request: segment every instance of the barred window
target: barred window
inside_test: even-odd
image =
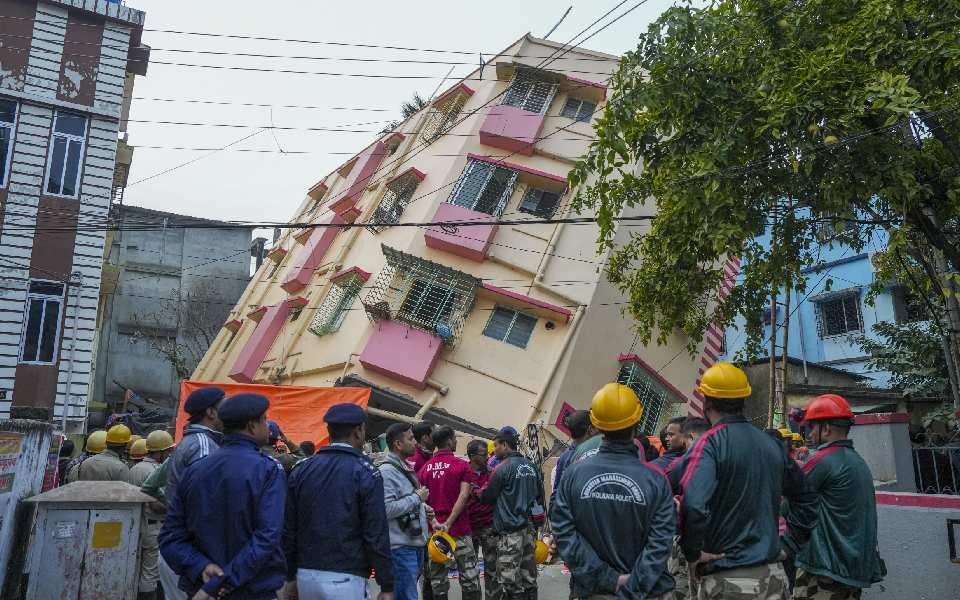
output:
[[[575,98],[568,98],[561,113],[561,116],[572,119],[576,121],[586,122],[590,122],[596,109],[596,104],[588,101]]]
[[[557,88],[557,84],[547,79],[544,74],[532,69],[518,68],[513,80],[504,97],[502,104],[512,106],[542,115],[548,110]]]
[[[463,207],[497,217],[501,215],[514,190],[517,178],[517,172],[510,169],[474,159],[470,159],[453,190],[449,199],[448,203]]]
[[[309,327],[310,331],[319,336],[327,335],[338,330],[360,292],[364,282],[363,277],[352,275],[334,282],[317,311]]]
[[[863,326],[858,291],[831,296],[830,298],[816,301],[817,305],[818,327],[821,339],[853,332],[863,331]]]
[[[483,331],[483,335],[525,349],[537,323],[537,318],[509,308],[497,306],[491,315]]]
[[[529,187],[524,194],[519,207],[519,211],[547,219],[552,218],[556,211],[559,204],[561,194],[554,192],[550,192],[540,189]]]
[[[466,92],[460,91],[451,97],[435,107],[429,112],[423,127],[422,134],[428,143],[436,140],[452,128],[456,123],[469,96]]]
[[[618,378],[618,382],[631,388],[637,395],[643,407],[643,412],[639,427],[642,432],[649,435],[654,435],[658,433],[658,425],[665,406],[671,399],[675,402],[680,401],[647,371],[642,364],[632,361],[622,362]]]
[[[397,178],[387,185],[385,195],[372,216],[371,221],[375,223],[392,224],[398,223],[405,209],[410,202],[420,182],[420,178],[415,173],[411,172]],[[383,231],[387,225],[368,228],[377,233]]]
[[[399,310],[398,318],[423,327],[429,330],[435,329],[438,323],[446,323],[450,318],[454,308],[461,302],[460,294],[453,289],[434,283],[429,283],[422,280],[415,280],[412,284]]]

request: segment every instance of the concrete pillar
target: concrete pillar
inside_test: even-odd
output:
[[[916,488],[912,451],[908,433],[909,415],[902,413],[859,414],[855,419],[855,426],[851,429],[850,436],[857,451],[868,464],[878,489],[894,491],[915,492]]]

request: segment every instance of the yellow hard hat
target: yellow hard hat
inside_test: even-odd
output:
[[[431,561],[440,564],[445,564],[453,560],[457,545],[455,540],[448,533],[441,531],[436,531],[430,538],[428,542],[428,555]]]
[[[535,559],[537,564],[542,564],[546,562],[549,556],[549,548],[547,544],[542,540],[537,539],[535,546]]]
[[[147,453],[147,440],[142,438],[141,438],[134,441],[129,448],[129,455],[131,459],[138,460],[142,459]]]
[[[784,440],[791,439],[792,435],[793,435],[792,431],[788,428],[779,428],[778,431]]]
[[[608,383],[598,390],[594,396],[591,405],[590,416],[592,424],[600,431],[616,431],[625,429],[638,423],[643,413],[643,407],[634,391],[628,386],[617,383]]]
[[[172,437],[168,432],[161,430],[157,430],[149,433],[146,439],[146,447],[149,452],[157,452],[169,449],[174,446],[174,441]]]
[[[492,456],[494,454],[495,446],[494,442],[492,440],[487,442],[487,451],[488,455]]]
[[[132,434],[127,444],[128,448],[128,452],[129,451],[133,444],[138,440],[143,439],[142,436],[136,434]]]
[[[129,442],[131,435],[130,429],[126,425],[118,424],[113,426],[107,431],[106,438],[106,444],[121,444],[125,445]]]
[[[703,375],[698,390],[705,396],[722,399],[745,399],[751,395],[752,390],[745,372],[731,363],[725,362],[718,362],[709,368]]]
[[[89,434],[86,443],[85,449],[88,454],[100,454],[106,447],[107,432],[103,430],[98,430]]]
[[[801,442],[804,440],[803,439],[800,433],[791,433],[791,438],[793,442]]]

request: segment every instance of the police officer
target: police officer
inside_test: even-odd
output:
[[[180,587],[192,595],[193,600],[205,600],[227,596],[240,599],[270,599],[283,586],[285,567],[281,544],[286,484],[284,469],[272,458],[262,453],[259,448],[267,442],[269,432],[265,416],[269,403],[265,397],[255,394],[238,394],[224,401],[218,412],[225,432],[223,447],[188,468],[182,474],[175,496],[168,498],[168,511],[159,537],[160,550],[168,564],[180,575]]]
[[[803,420],[818,451],[803,465],[809,486],[818,495],[818,520],[809,540],[796,557],[798,570],[794,596],[795,600],[852,600],[861,598],[862,589],[882,580],[883,569],[877,548],[877,513],[871,472],[848,438],[848,432],[853,423],[853,414],[846,400],[837,394],[826,394],[815,398],[807,409]]]
[[[807,538],[816,518],[815,505],[816,497],[806,488],[802,472],[775,441],[748,421],[743,414],[744,401],[752,392],[745,373],[731,363],[719,362],[705,371],[698,388],[704,396],[704,413],[712,427],[682,459],[673,463],[671,470],[683,474],[675,493],[682,496],[680,508],[681,529],[680,547],[689,565],[691,581],[700,600],[752,597],[761,600],[782,600],[789,597],[787,577],[781,562],[785,558],[781,551],[793,556]],[[794,509],[783,541],[779,535],[780,496],[786,496]]]
[[[344,403],[332,406],[324,416],[331,443],[312,456],[299,462],[290,473],[283,540],[287,563],[287,595],[305,600],[365,600],[367,592],[367,580],[373,568],[380,589],[379,600],[393,600],[394,578],[383,482],[379,471],[361,450],[366,440],[366,413],[355,404]]]
[[[597,453],[569,465],[560,485],[551,517],[559,550],[574,578],[574,593],[581,598],[672,599],[673,579],[665,571],[676,527],[675,505],[671,489],[663,474],[639,459],[633,439],[644,408],[633,390],[625,385],[610,382],[596,393],[591,403],[591,421],[604,437]]]
[[[501,597],[508,600],[536,599],[537,577],[534,555],[535,543],[531,520],[536,506],[542,515],[544,498],[542,476],[538,467],[517,451],[518,437],[507,433],[498,433],[494,438],[494,452],[500,463],[481,492],[479,499],[483,504],[494,504],[493,526],[497,536],[497,553],[495,575]]]
[[[157,539],[163,520],[163,513],[155,510],[153,502],[145,507],[145,525],[141,538],[141,552],[140,579],[138,600],[151,600],[156,597],[158,574],[158,543]],[[130,470],[130,483],[139,487],[155,472],[169,455],[174,445],[172,437],[166,431],[158,430],[149,433],[146,439],[138,440],[133,446],[143,445],[145,454]]]
[[[126,425],[118,424],[113,426],[107,431],[106,440],[106,449],[94,456],[82,462],[77,469],[77,480],[82,481],[118,481],[129,482],[129,469],[123,459],[131,436],[130,430]]]

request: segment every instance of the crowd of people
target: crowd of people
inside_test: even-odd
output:
[[[463,600],[532,600],[538,597],[538,563],[552,553],[570,569],[570,598],[825,600],[854,600],[886,574],[877,549],[875,500],[871,473],[847,437],[854,417],[845,399],[829,393],[814,399],[803,416],[803,429],[814,450],[806,454],[792,431],[760,430],[745,419],[742,405],[751,392],[745,373],[729,363],[717,363],[701,376],[704,417],[674,417],[654,441],[637,432],[644,408],[630,387],[611,382],[596,393],[589,409],[571,413],[564,420],[571,437],[550,478],[553,488],[547,503],[541,467],[519,452],[519,433],[510,426],[499,429],[492,442],[475,439],[462,446],[453,428],[395,422],[383,434],[383,453],[371,456],[365,410],[354,404],[333,405],[325,414],[329,443],[319,448],[295,446],[266,415],[270,401],[257,394],[226,395],[216,386],[195,391],[183,405],[190,418],[178,445],[159,431],[131,444],[129,432],[115,427],[88,440],[84,459],[68,464],[68,480],[113,479],[134,483],[157,500],[149,506],[143,545],[141,600],[155,597],[158,579],[165,597],[174,599],[289,600],[366,600],[370,576],[377,581],[380,600],[447,599],[454,569]],[[278,454],[280,440],[292,452]]]

